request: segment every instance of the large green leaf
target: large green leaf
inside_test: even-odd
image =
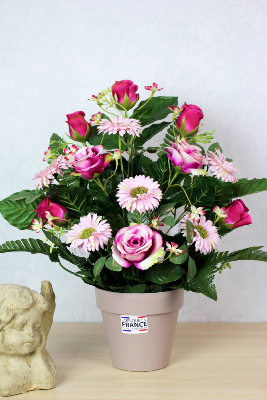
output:
[[[178,104],[178,99],[177,97],[173,97],[157,96],[159,97],[154,97],[140,110],[141,107],[145,104],[147,100],[143,101],[140,102],[138,106],[134,111],[134,114],[137,115],[137,112],[148,109],[148,108],[152,108],[152,111],[149,119],[142,123],[142,126],[149,125],[158,120],[165,119],[172,111],[167,107],[172,106],[176,107]]]
[[[142,110],[135,109],[131,117],[132,118],[139,120],[142,126],[144,126],[149,119],[152,113],[153,109],[148,106],[141,109]]]
[[[168,203],[164,205],[162,205],[156,210],[156,214],[162,216],[165,214],[167,215],[175,206],[176,204],[176,202],[171,202],[173,203]]]
[[[259,179],[255,178],[251,180],[245,179],[241,179],[236,183],[232,184],[233,193],[233,197],[235,198],[264,191],[266,191],[267,189],[267,179],[265,178]]]
[[[134,286],[133,286],[126,289],[125,292],[130,293],[144,293],[146,289],[146,285],[144,284],[139,284]]]
[[[214,198],[214,203],[207,204],[211,199],[211,195],[209,191],[202,197],[198,199],[198,205],[204,200],[204,206],[211,205],[217,205],[220,207],[227,206],[230,202],[233,197],[233,184],[228,182],[224,182],[218,179],[213,177],[206,176],[197,178],[195,188],[208,186],[209,189],[213,192]],[[206,189],[202,192],[204,193]],[[196,193],[197,195],[197,190]]]
[[[107,268],[113,271],[120,271],[122,270],[122,266],[117,263],[113,258],[114,257],[109,257],[106,262],[105,264]]]
[[[157,264],[151,267],[148,271],[146,275],[146,279],[154,283],[164,284],[165,283],[169,283],[177,280],[181,278],[186,272],[178,265],[172,263],[166,262],[168,263]]]
[[[153,176],[154,172],[154,162],[149,158],[145,156],[143,155],[145,154],[137,154],[133,159],[133,176],[140,175]]]
[[[16,199],[19,193],[15,193],[0,202],[0,212],[5,219],[12,225],[16,227],[21,230],[30,229],[31,222],[37,215],[35,210],[40,202],[40,200],[34,200],[27,204],[25,198],[23,199],[13,200],[14,196]]]
[[[134,145],[137,146],[141,146],[146,142],[152,138],[158,133],[160,132],[170,124],[169,122],[162,122],[158,124],[153,124],[143,130],[139,137],[135,139]]]

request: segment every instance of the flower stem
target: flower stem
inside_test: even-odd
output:
[[[115,116],[117,117],[119,116],[115,114],[108,111],[103,108],[98,104],[98,105],[103,111]]]
[[[189,198],[184,188],[182,188],[184,187],[179,184],[175,184],[170,186],[171,187],[177,186],[181,187],[185,194],[190,205],[191,207],[192,205],[192,203],[191,203]]]
[[[115,170],[113,174],[107,178],[104,186],[104,191],[106,188],[106,186],[109,179],[110,179],[116,174],[117,168],[118,165],[116,163],[116,167]]]
[[[123,178],[124,180],[124,176],[123,163],[122,157],[121,155],[120,162],[121,166],[121,170]],[[119,150],[121,154],[121,138],[119,135]]]
[[[105,189],[101,183],[98,177],[97,179],[93,179],[101,189],[102,189],[106,196],[108,196],[108,195]]]
[[[153,97],[155,92],[152,92],[149,98],[142,106],[138,108],[138,110],[142,109],[152,98]]]

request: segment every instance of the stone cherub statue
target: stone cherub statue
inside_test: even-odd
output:
[[[28,391],[40,389],[50,389],[54,387],[56,382],[56,371],[54,363],[45,348],[47,337],[53,321],[53,316],[55,308],[55,297],[51,283],[47,281],[43,281],[41,285],[41,294],[24,286],[12,284],[0,284],[0,396],[9,396],[27,392]]]

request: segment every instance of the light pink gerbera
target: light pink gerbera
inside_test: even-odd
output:
[[[47,167],[43,170],[35,174],[33,178],[31,179],[39,179],[36,183],[36,188],[38,189],[42,189],[45,187],[47,187],[53,182],[54,178],[54,174],[60,174],[62,177],[64,174],[62,170],[63,169],[67,169],[68,165],[67,161],[63,155],[61,155],[56,159]]]
[[[141,213],[143,213],[149,210],[153,210],[159,206],[159,202],[162,197],[162,191],[160,190],[158,182],[149,177],[145,177],[144,175],[138,175],[140,176],[131,177],[124,180],[118,185],[119,190],[116,195],[118,197],[118,201],[121,207],[126,209],[132,213],[136,210]]]
[[[106,133],[110,134],[114,134],[118,133],[120,136],[124,136],[126,132],[131,135],[135,135],[139,137],[142,132],[140,123],[138,120],[130,118],[124,118],[120,116],[118,117],[111,118],[111,121],[110,121],[106,119],[101,119],[97,128],[100,134],[101,132],[106,135]]]
[[[84,254],[95,250],[99,251],[100,246],[103,250],[109,239],[112,235],[112,232],[110,224],[106,223],[106,219],[101,221],[102,217],[98,217],[97,214],[89,214],[86,216],[80,218],[80,222],[72,227],[66,235],[66,243],[71,243],[70,247],[75,251],[80,250]]]
[[[208,151],[208,155],[207,162],[208,160],[209,171],[213,174],[219,179],[226,182],[231,182],[235,183],[238,179],[233,175],[235,174],[239,176],[241,175],[239,171],[234,167],[232,162],[226,161],[226,156],[221,153],[219,149],[215,149],[216,154],[210,151]]]
[[[191,220],[188,213],[181,221],[180,226],[182,235],[186,237],[186,222],[189,218],[193,224],[195,228],[195,235],[192,242],[195,242],[195,250],[205,255],[209,253],[214,250],[218,246],[220,239],[217,229],[210,220],[206,220],[206,217],[202,215],[199,221]]]

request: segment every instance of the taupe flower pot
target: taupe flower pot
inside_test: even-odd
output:
[[[114,367],[124,370],[133,371],[148,371],[160,369],[168,366],[175,332],[179,309],[183,306],[184,298],[184,290],[180,289],[173,291],[154,293],[119,293],[107,291],[96,288],[96,301],[97,307],[101,310],[105,329],[112,361]]]

